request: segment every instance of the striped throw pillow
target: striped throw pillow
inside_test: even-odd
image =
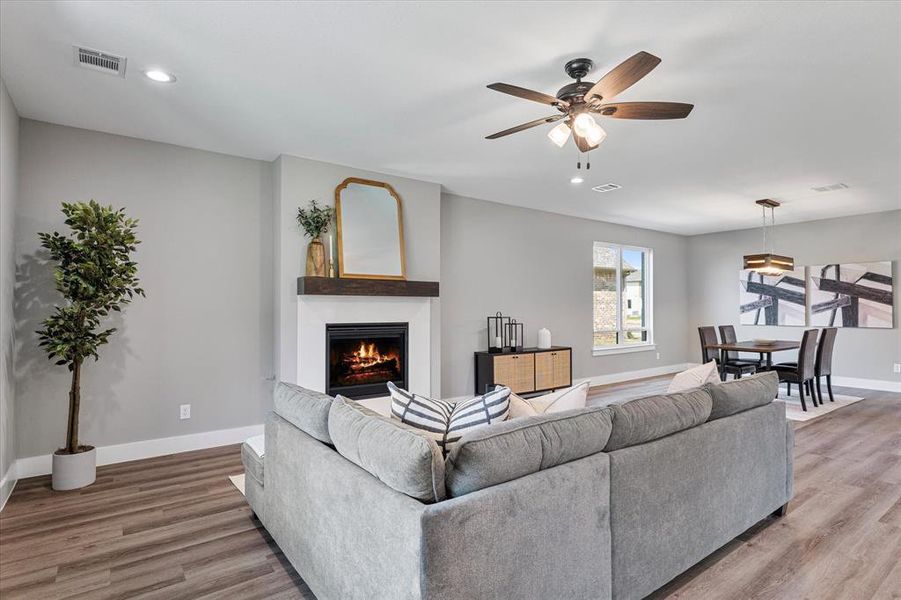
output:
[[[509,412],[509,397],[511,392],[509,388],[500,386],[484,395],[456,403],[428,398],[403,390],[388,381],[388,386],[391,397],[391,415],[405,424],[422,431],[424,435],[434,440],[447,456],[454,444],[467,432],[480,427],[505,420]]]

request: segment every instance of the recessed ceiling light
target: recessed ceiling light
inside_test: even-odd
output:
[[[578,176],[575,176],[570,179],[571,184],[580,184],[584,181],[582,177]]]
[[[156,82],[163,83],[171,83],[176,81],[176,77],[173,75],[164,71],[156,69],[152,69],[144,71],[145,76],[150,79]]]

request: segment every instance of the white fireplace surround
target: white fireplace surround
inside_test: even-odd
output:
[[[297,365],[297,385],[325,393],[327,385],[326,378],[326,325],[340,323],[408,322],[408,349],[407,353],[408,387],[412,392],[427,396],[431,395],[432,368],[431,317],[432,304],[429,298],[412,297],[326,296],[298,296]]]

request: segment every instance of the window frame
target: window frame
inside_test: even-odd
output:
[[[592,354],[596,356],[600,355],[650,351],[656,349],[653,332],[653,248],[599,241],[595,241],[592,245],[592,277],[594,277],[594,251],[597,245],[616,251],[616,329],[594,331],[594,285],[592,285]],[[624,250],[643,252],[643,263],[644,286],[642,298],[642,307],[645,317],[645,323],[643,327],[637,328],[625,328],[623,309],[623,296],[622,263]],[[642,331],[647,333],[647,340],[640,343],[626,344],[621,341],[626,331]],[[617,343],[613,345],[594,346],[594,335],[598,333],[612,333],[616,335]]]

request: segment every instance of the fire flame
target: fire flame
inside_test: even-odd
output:
[[[375,343],[366,343],[361,341],[359,348],[352,353],[353,361],[351,368],[355,370],[372,366],[383,362],[387,362],[393,359],[398,359],[397,355],[393,353],[385,354],[380,353]]]

